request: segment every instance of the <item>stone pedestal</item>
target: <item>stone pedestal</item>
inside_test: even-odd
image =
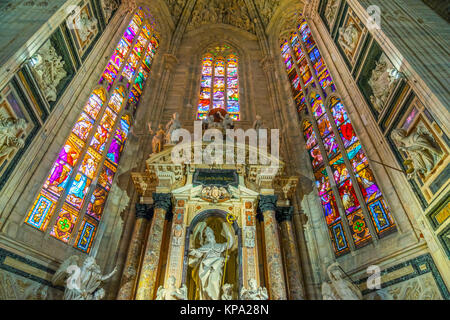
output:
[[[283,268],[280,244],[277,227],[276,216],[276,205],[277,197],[273,195],[260,195],[259,207],[263,215],[264,223],[264,237],[266,253],[266,261],[268,272],[268,284],[269,298],[272,300],[287,300],[286,287]]]
[[[136,300],[152,300],[154,295],[157,280],[157,276],[163,236],[164,223],[166,214],[171,208],[171,193],[153,193],[154,209],[154,214],[146,242],[146,246],[142,263],[136,295]]]
[[[145,233],[149,222],[153,215],[153,206],[146,204],[142,204],[136,203],[136,219],[135,224],[131,238],[131,241],[129,246],[119,291],[117,296],[117,300],[128,300],[133,299],[134,291],[136,283],[137,274],[139,267],[139,262],[144,240]]]
[[[287,207],[278,207],[276,217],[281,229],[281,241],[284,252],[285,262],[287,271],[287,275],[289,298],[291,300],[304,300],[305,298],[304,287],[302,283],[302,273],[301,273],[299,257],[296,244],[296,240],[294,234],[292,224],[293,206]]]

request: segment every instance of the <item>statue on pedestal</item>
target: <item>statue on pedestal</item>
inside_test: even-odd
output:
[[[164,127],[161,123],[158,127],[158,131],[157,129],[156,133],[152,130],[151,125],[151,123],[148,123],[149,134],[154,134],[154,135],[152,139],[152,151],[153,153],[157,153],[161,152],[164,146],[164,143],[165,135]]]

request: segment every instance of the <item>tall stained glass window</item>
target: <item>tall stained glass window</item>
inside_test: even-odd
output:
[[[238,121],[240,117],[239,90],[238,69],[238,59],[235,53],[232,52],[229,46],[225,45],[218,47],[211,48],[203,57],[202,62],[202,67],[200,83],[200,91],[197,112],[197,119],[204,119],[210,110],[218,108],[224,109],[229,113],[231,118]]]
[[[106,88],[99,87],[93,90],[69,136],[63,145],[32,207],[28,212],[25,223],[41,231],[48,232],[55,238],[71,245],[84,252],[90,251],[102,217],[104,208],[131,124],[130,106],[136,105],[142,93],[144,84],[149,76],[151,64],[159,44],[158,37],[144,10],[140,7],[136,12],[115,49],[100,79],[100,84],[104,84]]]
[[[397,229],[361,145],[354,131],[349,117],[338,95],[334,83],[306,22],[303,18],[294,32],[281,40],[280,47],[281,53],[291,85],[292,92],[298,112],[306,115],[302,128],[307,150],[311,161],[318,193],[336,256],[344,254],[368,244],[375,238],[380,238]]]

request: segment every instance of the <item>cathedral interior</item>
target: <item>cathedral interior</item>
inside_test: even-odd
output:
[[[450,22],[448,1],[414,0],[7,0],[0,2],[0,168],[0,300],[450,300],[450,90]]]

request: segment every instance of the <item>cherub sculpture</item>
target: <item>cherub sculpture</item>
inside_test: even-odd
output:
[[[72,256],[63,262],[52,278],[52,283],[55,285],[65,285],[64,300],[101,300],[105,295],[105,290],[99,287],[107,280],[112,277],[117,270],[117,267],[110,273],[106,275],[102,275],[100,268],[97,264],[94,257],[86,257],[82,265],[78,265],[79,256]]]

